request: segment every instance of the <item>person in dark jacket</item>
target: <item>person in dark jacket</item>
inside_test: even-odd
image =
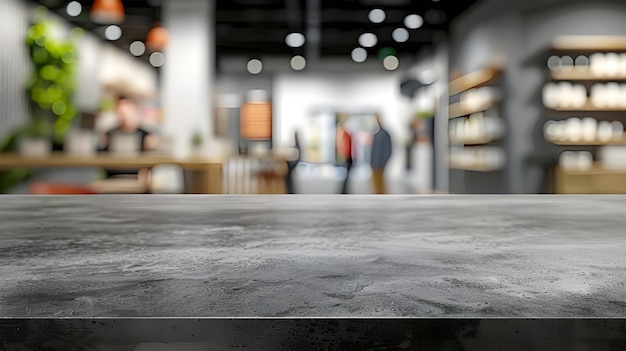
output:
[[[293,177],[293,173],[295,170],[301,159],[301,150],[298,132],[294,132],[295,144],[295,150],[298,154],[293,156],[295,157],[289,159],[287,162],[288,170],[287,168],[287,173],[285,181],[286,181],[286,189],[288,194],[295,194],[295,185]]]
[[[374,192],[376,194],[386,194],[385,178],[384,175],[385,168],[392,154],[392,141],[390,135],[383,127],[379,115],[376,115],[377,132],[375,132],[372,146],[370,164],[373,173],[372,176]]]

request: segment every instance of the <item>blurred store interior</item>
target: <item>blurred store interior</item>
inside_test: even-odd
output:
[[[537,0],[515,1],[489,0],[228,0],[1,0],[0,9],[0,194],[139,194],[160,193],[237,194],[626,194],[626,2],[619,0]]]

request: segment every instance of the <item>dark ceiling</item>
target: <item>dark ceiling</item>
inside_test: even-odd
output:
[[[415,53],[424,46],[432,42],[436,33],[447,30],[451,21],[477,0],[255,0],[215,0],[217,8],[216,17],[216,33],[217,55],[242,55],[249,56],[302,54],[325,57],[334,56],[348,56],[353,49],[359,46],[358,41],[359,35],[365,32],[375,33],[379,40],[377,46],[368,50],[374,53],[382,47],[392,47],[400,53]],[[114,43],[126,50],[134,40],[144,40],[152,24],[159,19],[160,5],[161,0],[123,0],[126,10],[126,20],[122,27],[124,36]],[[69,0],[38,0],[36,1],[56,10],[74,23],[100,34],[103,30],[89,20],[88,11],[94,0],[79,0],[83,5],[84,10],[81,16],[74,18],[65,15],[65,7]],[[400,44],[392,40],[392,32],[395,28],[403,27],[404,18],[410,14],[418,14],[424,18],[424,25],[420,29],[410,30],[410,37],[407,42]],[[307,38],[307,44],[300,48],[290,48],[285,43],[285,36],[292,32],[302,32]],[[383,9],[386,13],[386,20],[379,24],[372,24],[368,18],[369,11],[375,8]]]

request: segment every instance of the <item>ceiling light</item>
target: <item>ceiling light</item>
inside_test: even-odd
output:
[[[409,38],[409,31],[404,28],[397,28],[392,32],[392,36],[395,41],[401,43],[406,42]]]
[[[424,21],[422,17],[418,15],[414,14],[406,17],[404,21],[405,26],[410,29],[417,29],[421,27],[423,25]]]
[[[94,22],[102,24],[120,24],[124,21],[125,17],[125,13],[124,6],[121,0],[95,0],[91,9],[91,17]]]
[[[391,55],[386,57],[385,58],[383,61],[383,65],[385,69],[392,71],[392,70],[396,70],[399,66],[399,61],[397,57]]]
[[[260,60],[256,59],[252,59],[248,62],[247,67],[247,69],[249,73],[253,74],[257,74],[261,73],[263,66],[262,62]]]
[[[298,56],[300,55],[296,56],[295,56],[291,59],[290,64],[292,69],[298,71],[303,70],[306,66],[306,59],[302,56]]]
[[[153,52],[160,51],[164,51],[168,43],[169,39],[169,34],[167,30],[161,24],[157,22],[152,28],[149,32],[146,39],[146,45],[149,50]]]
[[[364,47],[372,47],[376,45],[378,41],[378,39],[376,35],[372,33],[364,33],[363,35],[362,33],[358,40],[360,45]]]
[[[149,60],[151,65],[157,68],[163,66],[165,62],[165,57],[162,53],[158,52],[156,52],[151,54]]]
[[[72,17],[76,17],[80,15],[82,12],[82,5],[77,1],[73,1],[67,4],[66,10],[67,14]]]
[[[369,20],[373,23],[382,23],[386,18],[386,12],[381,9],[374,9],[370,11],[368,16]]]
[[[356,48],[352,51],[351,56],[354,62],[361,63],[367,60],[368,55],[366,50],[360,47],[358,48]]]
[[[119,40],[122,36],[122,30],[119,26],[115,25],[109,25],[105,30],[105,37],[107,40],[114,41]]]
[[[146,51],[146,46],[143,42],[139,41],[134,41],[130,46],[130,51],[133,55],[138,57],[143,55]]]
[[[286,36],[285,41],[287,45],[291,47],[296,48],[303,46],[305,43],[305,37],[303,34],[299,33],[291,33]]]

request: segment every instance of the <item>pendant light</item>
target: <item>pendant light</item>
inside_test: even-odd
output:
[[[125,17],[125,11],[124,6],[121,0],[95,0],[91,9],[91,13],[90,13],[92,21],[101,24],[120,24],[124,21]]]
[[[164,51],[168,43],[169,39],[169,34],[166,28],[161,25],[160,22],[156,22],[152,28],[149,32],[146,39],[146,45],[149,51],[154,52],[160,52]]]

